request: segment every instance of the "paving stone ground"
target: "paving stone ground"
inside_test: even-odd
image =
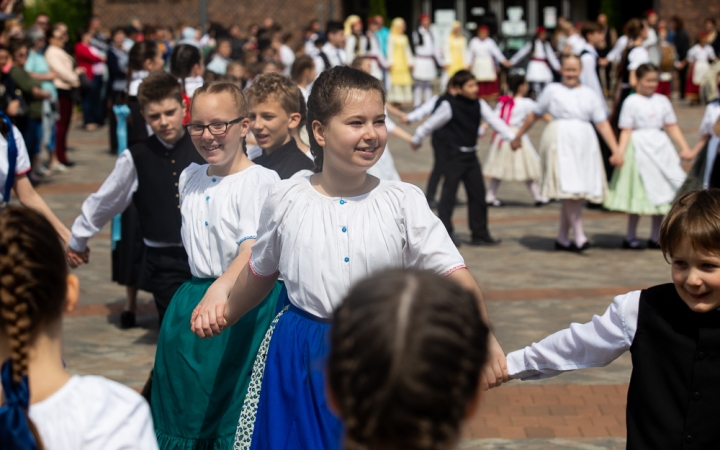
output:
[[[506,351],[516,350],[576,321],[585,323],[595,314],[602,314],[615,295],[669,281],[669,266],[658,251],[624,251],[619,249],[625,230],[626,219],[623,215],[593,211],[585,211],[586,232],[596,246],[585,254],[577,255],[553,252],[553,242],[556,234],[559,204],[536,209],[521,183],[504,183],[498,195],[508,206],[490,210],[491,233],[503,239],[502,245],[494,248],[461,247],[461,253],[485,294],[495,334]],[[513,382],[486,394],[481,410],[466,427],[462,449],[619,449],[625,446],[625,400],[631,367],[630,358],[626,355],[606,367],[577,372],[537,382]],[[139,327],[122,331],[118,325],[118,316],[124,305],[125,289],[110,282],[109,225],[91,243],[91,264],[76,270],[81,282],[81,301],[77,310],[66,319],[64,358],[70,372],[103,375],[137,389],[142,386],[153,363],[157,333],[157,316],[149,293],[140,293]],[[38,189],[60,218],[69,226],[78,214],[83,200],[96,189],[112,169],[116,158],[108,153],[107,129],[89,133],[75,128],[70,134],[71,158],[78,163],[69,173],[56,176]],[[423,187],[432,163],[431,149],[428,142],[417,152],[411,151],[407,144],[391,138],[390,148],[403,179]],[[696,132],[703,110],[675,103],[681,127],[691,146],[697,141]],[[467,208],[456,209],[454,219],[458,233],[467,239]],[[641,220],[640,238],[649,236],[649,219]],[[537,146],[543,127],[539,124],[529,134]],[[480,156],[484,157],[489,146],[489,137],[480,141]]]

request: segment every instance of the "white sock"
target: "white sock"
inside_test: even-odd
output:
[[[580,247],[585,244],[588,240],[584,232],[582,220],[582,201],[578,200],[567,200],[568,206],[568,219],[573,230],[574,241],[578,247]]]
[[[526,185],[534,200],[534,201],[538,202],[547,203],[549,199],[540,195],[540,188],[537,182],[531,180],[526,182]]]
[[[568,236],[570,225],[568,210],[567,200],[562,202],[560,214],[559,229],[558,233],[557,242],[566,247],[570,245],[570,242]]]
[[[653,215],[652,218],[651,236],[650,239],[654,242],[659,242],[661,223],[662,225],[663,216],[661,215]]]
[[[640,218],[640,216],[636,214],[630,214],[628,217],[628,224],[627,226],[626,241],[631,242],[636,239],[637,228]]]
[[[501,180],[494,178],[493,177],[490,181],[487,191],[486,196],[486,203],[491,203],[495,201],[496,199],[496,194],[498,189],[501,182]]]

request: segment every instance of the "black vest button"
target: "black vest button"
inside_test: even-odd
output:
[[[685,441],[687,442],[685,443],[692,444],[694,441],[694,437],[691,435],[687,435]]]
[[[699,360],[703,360],[707,357],[706,356],[705,352],[699,352],[697,355],[697,359]]]

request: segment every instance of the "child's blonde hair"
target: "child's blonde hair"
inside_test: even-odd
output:
[[[196,101],[201,95],[208,94],[215,94],[219,95],[224,94],[232,99],[238,111],[238,117],[247,118],[248,112],[247,102],[242,90],[238,86],[231,82],[227,81],[213,81],[208,83],[203,84],[200,88],[196,89],[193,95],[191,105],[191,115]],[[247,153],[245,137],[243,138],[242,143],[243,152]]]
[[[676,200],[661,226],[659,243],[665,258],[672,257],[674,252],[683,240],[688,239],[693,248],[720,254],[720,189],[712,188],[707,190],[693,191],[685,194]]]

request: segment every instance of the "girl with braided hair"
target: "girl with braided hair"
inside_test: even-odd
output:
[[[412,270],[392,270],[361,281],[353,288],[333,315],[327,371],[330,402],[346,427],[344,450],[388,449],[419,450],[442,450],[456,448],[462,422],[473,415],[479,407],[481,394],[479,377],[487,356],[488,331],[472,293],[452,282],[431,272]]]
[[[149,408],[140,395],[120,384],[98,376],[72,376],[65,370],[62,359],[62,316],[78,305],[79,283],[76,276],[69,273],[62,245],[52,225],[38,213],[28,208],[10,207],[0,211],[0,359],[3,363],[1,374],[2,388],[0,402],[0,448],[30,450],[49,448],[53,450],[98,449],[157,449]]]
[[[345,66],[338,66],[322,73],[315,82],[308,103],[308,130],[316,171],[314,175],[280,181],[271,187],[261,212],[257,237],[247,264],[241,269],[229,296],[203,299],[191,315],[191,330],[204,339],[233,330],[228,328],[266,298],[280,276],[284,280],[290,304],[276,317],[260,346],[237,430],[235,448],[334,450],[340,448],[342,424],[330,411],[325,394],[324,364],[329,350],[328,333],[333,312],[354,282],[389,268],[412,268],[432,271],[458,283],[473,293],[483,318],[487,320],[482,294],[442,223],[431,211],[421,189],[400,181],[381,180],[366,173],[381,157],[387,141],[384,106],[384,90],[381,82],[368,73]],[[490,335],[491,362],[483,372],[484,384],[491,386],[499,385],[504,379],[504,356],[497,341]]]

